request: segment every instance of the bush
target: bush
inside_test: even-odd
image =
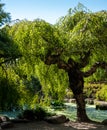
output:
[[[23,110],[25,111],[21,111],[23,112],[19,114],[18,117],[18,118],[23,119],[34,120],[35,118],[34,111],[32,110]]]
[[[34,111],[34,114],[37,119],[39,120],[43,120],[48,114],[46,111],[46,110],[39,106],[38,105]]]
[[[100,83],[90,83],[86,84],[85,82],[84,93],[85,98],[91,98],[95,99],[96,98],[96,94],[101,88],[102,87]]]
[[[96,99],[99,100],[103,101],[107,101],[107,85],[103,85],[101,89],[102,90],[99,90],[96,94]]]
[[[73,92],[69,90],[68,92],[67,90],[66,97],[67,98],[69,99],[74,98],[74,96]]]
[[[65,107],[64,103],[60,101],[56,100],[51,102],[51,107],[55,109],[61,109]]]
[[[91,98],[96,99],[102,101],[107,101],[107,84],[104,82],[100,83],[102,82],[97,82],[99,83],[91,83],[85,84],[84,93],[85,98]]]
[[[22,119],[35,120],[35,119],[38,120],[42,120],[48,115],[49,115],[46,111],[46,110],[39,106],[37,106],[36,109],[32,109],[28,110],[29,109],[22,111],[23,112],[19,114],[18,117],[18,118]]]

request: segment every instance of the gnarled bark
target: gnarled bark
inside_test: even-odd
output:
[[[77,121],[82,122],[89,122],[90,120],[87,115],[86,112],[85,106],[85,102],[84,98],[83,93],[81,93],[77,95],[74,95],[76,100],[77,106]]]
[[[56,55],[51,55],[47,57],[45,61],[45,64],[49,65],[53,64],[57,64],[58,68],[61,69],[65,70],[68,74],[69,80],[69,84],[70,84],[69,86],[71,90],[72,90],[76,100],[77,104],[77,121],[82,122],[86,122],[90,121],[90,120],[87,115],[86,112],[85,105],[85,101],[83,95],[84,82],[83,77],[83,73],[78,69],[80,69],[78,65],[78,63],[77,63],[70,58],[68,61],[68,63],[67,63],[60,59],[61,58]]]
[[[90,121],[90,120],[87,115],[86,113],[85,104],[85,100],[83,95],[83,91],[84,85],[83,75],[81,71],[79,71],[77,66],[74,66],[73,68],[68,71],[69,80],[70,86],[69,86],[73,92],[74,95],[76,100],[77,106],[77,121],[82,122],[86,122]]]

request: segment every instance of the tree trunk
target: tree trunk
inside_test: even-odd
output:
[[[85,104],[85,100],[83,94],[84,83],[83,76],[80,70],[79,71],[76,67],[71,69],[68,71],[68,73],[70,86],[69,86],[71,90],[72,90],[76,100],[77,106],[77,121],[82,122],[89,122],[90,120],[87,115],[86,113]]]
[[[89,122],[90,120],[87,115],[86,112],[85,106],[85,102],[82,92],[81,94],[75,95],[74,95],[76,100],[77,106],[77,121],[82,122]]]

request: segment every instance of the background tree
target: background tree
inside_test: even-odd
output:
[[[2,26],[0,30],[0,66],[4,63],[8,62],[12,60],[14,60],[19,57],[21,56],[19,50],[18,51],[18,46],[12,41],[12,37],[9,37],[7,33],[7,29],[5,29],[9,27],[7,26],[8,27],[3,27],[3,25],[10,22],[10,14],[5,12],[3,9],[4,3],[3,5],[0,1],[0,26]]]
[[[0,1],[0,26],[1,26],[9,22],[10,22],[10,14],[6,12],[5,12],[3,8],[5,4],[1,3],[1,0]]]
[[[0,110],[9,110],[14,108],[12,107],[16,107],[18,103],[19,95],[18,91],[17,90],[17,84],[13,81],[15,80],[13,80],[15,76],[14,75],[11,79],[11,77],[13,73],[11,70],[12,70],[12,66],[9,66],[14,63],[15,64],[16,59],[17,59],[22,56],[21,55],[19,51],[18,46],[13,42],[12,37],[9,36],[7,32],[7,30],[10,28],[7,26],[3,26],[5,25],[9,22],[10,22],[11,18],[10,20],[10,14],[6,12],[5,12],[3,8],[4,4],[1,3],[1,0],[0,3]]]
[[[18,23],[12,27],[9,33],[17,43],[18,44],[21,51],[24,55],[27,60],[30,59],[32,62],[29,63],[37,63],[41,60],[47,65],[49,66],[53,64],[54,65],[60,70],[61,69],[65,71],[68,74],[69,84],[70,89],[72,90],[77,102],[77,120],[80,121],[90,121],[86,113],[83,93],[84,83],[84,78],[87,77],[91,76],[92,74],[96,72],[97,68],[99,68],[106,69],[107,63],[107,56],[106,58],[107,52],[107,42],[106,44],[107,38],[107,13],[106,11],[102,11],[95,13],[87,12],[87,10],[83,8],[82,10],[77,8],[74,9],[76,10],[69,10],[69,13],[65,16],[59,20],[59,21],[56,25],[52,25],[42,20],[36,20],[32,22],[30,21],[22,21]]]

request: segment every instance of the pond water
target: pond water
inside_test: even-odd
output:
[[[86,105],[86,111],[89,118],[93,120],[102,122],[104,119],[107,119],[107,110],[97,110],[95,109],[95,105]],[[64,114],[65,115],[70,119],[74,121],[76,120],[76,110],[77,112],[76,108],[76,104],[70,103],[66,103],[65,106],[66,104],[66,109],[60,110],[52,110],[50,111],[54,112],[58,114]]]
[[[11,119],[12,119],[16,118],[19,113],[19,111],[13,111],[15,112],[11,111],[6,112],[8,111],[3,111],[5,112],[0,112],[0,116],[7,116]]]
[[[102,122],[104,119],[107,119],[107,110],[96,110],[94,105],[86,105],[86,108],[87,114],[89,117],[89,118],[93,120]],[[70,103],[66,103],[65,106],[66,104],[66,108],[64,109],[59,109],[61,110],[55,109],[51,109],[49,108],[47,109],[53,113],[62,114],[66,115],[66,117],[67,117],[71,120],[75,121],[76,119],[76,104]],[[0,115],[5,115],[11,118],[16,118],[19,112],[20,111],[16,111],[12,112],[0,112]]]

